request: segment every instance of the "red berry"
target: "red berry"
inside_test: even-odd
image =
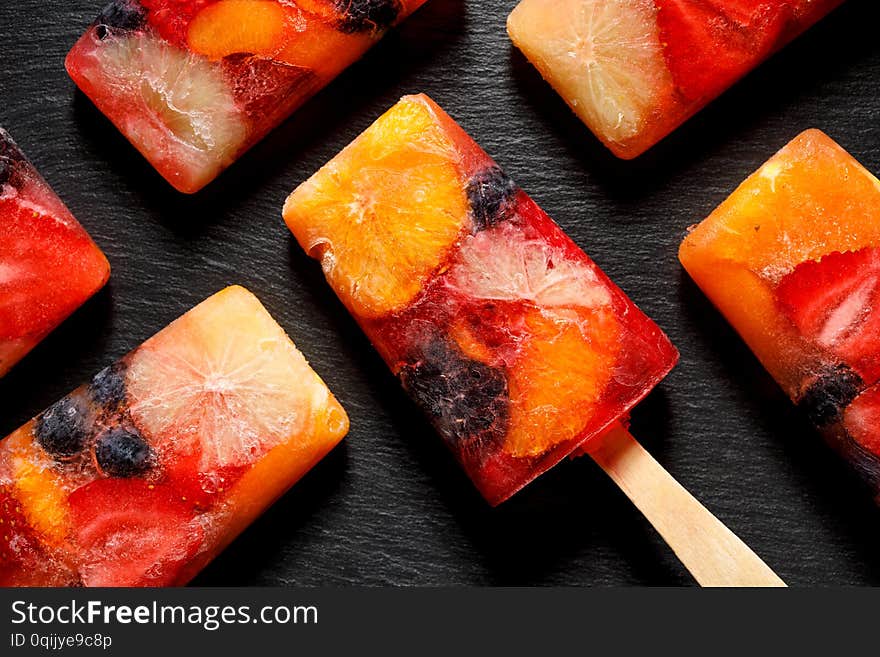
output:
[[[801,334],[828,349],[857,371],[868,385],[880,379],[880,313],[877,309],[880,302],[880,249],[869,247],[854,252],[832,253],[819,260],[803,263],[781,281],[777,288],[777,299],[784,314],[791,319]]]
[[[770,54],[778,44],[785,28],[792,17],[793,11],[791,0],[708,0],[701,2],[690,0],[655,0],[659,10],[657,18],[667,63],[677,87],[688,100],[704,99],[708,100],[716,96]]]
[[[154,485],[138,479],[99,479],[77,490],[69,498],[72,520],[77,529],[77,541],[81,556],[80,573],[85,586],[166,586],[184,583],[177,581],[178,575],[202,544],[204,533],[191,511],[177,500],[167,487]]]

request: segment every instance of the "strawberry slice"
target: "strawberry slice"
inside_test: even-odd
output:
[[[79,569],[85,586],[165,586],[179,584],[177,578],[184,566],[198,551],[204,536],[202,528],[193,519],[193,515],[167,488],[136,479],[100,479],[76,490],[69,498],[72,518],[77,529],[77,539],[83,558]]]
[[[876,310],[880,302],[880,248],[868,247],[855,252],[831,253],[820,260],[803,263],[782,280],[776,290],[778,302],[783,312],[795,325],[801,334],[830,350],[857,371],[869,385],[880,379],[880,313]]]
[[[110,273],[107,261],[84,230],[66,211],[62,214],[46,207],[58,202],[39,204],[31,200],[24,200],[23,193],[0,196],[0,332],[0,340],[10,340],[26,336],[40,336],[50,331],[103,285]],[[32,197],[40,190],[28,188],[28,195]]]
[[[880,458],[880,386],[876,386],[861,395],[847,408],[844,418],[844,423],[848,433],[856,443],[872,454]]]
[[[692,0],[654,0],[658,10],[657,18],[668,67],[679,90],[689,100],[712,99],[772,52],[779,42],[784,30],[792,16],[791,2],[787,0],[707,0],[700,2]]]

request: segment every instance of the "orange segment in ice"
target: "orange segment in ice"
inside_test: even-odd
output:
[[[506,451],[516,457],[538,456],[560,443],[576,438],[584,431],[595,412],[595,407],[613,373],[619,347],[617,320],[609,306],[580,310],[576,319],[535,311],[526,318],[529,335],[522,352],[509,377],[511,407],[510,425],[505,444]]]
[[[430,102],[422,97],[409,97],[388,111],[329,163],[292,193],[284,208],[284,219],[307,252],[320,258],[324,271],[337,293],[353,312],[364,317],[375,317],[402,309],[418,295],[430,275],[438,268],[469,222],[465,186],[457,168],[457,150],[439,125]]]
[[[262,55],[270,55],[283,45],[287,23],[287,16],[281,5],[273,0],[222,0],[207,6],[198,13],[189,25],[187,40],[192,51],[216,60],[234,53],[248,53]]]
[[[880,182],[856,162],[838,145],[818,130],[808,130],[797,137],[752,175],[723,203],[687,237],[680,250],[680,258],[687,269],[704,258],[715,260],[725,259],[743,265],[771,281],[777,281],[799,264],[835,252],[845,252],[869,246],[880,246],[880,223],[877,219],[876,208],[880,198]]]

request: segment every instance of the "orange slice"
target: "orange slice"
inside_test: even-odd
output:
[[[192,51],[217,60],[233,53],[248,53],[262,55],[270,55],[283,46],[287,24],[287,16],[281,5],[273,0],[221,0],[202,9],[193,19],[188,27],[187,42]]]
[[[406,97],[380,118],[344,150],[290,195],[284,208],[284,220],[305,250],[321,261],[326,277],[352,313],[364,317],[376,317],[402,309],[412,302],[470,222],[465,187],[456,165],[458,157],[454,146],[436,118],[432,107],[421,97]]]
[[[775,155],[747,180],[684,240],[680,250],[680,260],[689,271],[703,262],[725,260],[740,264],[772,282],[777,282],[799,264],[835,252],[846,252],[880,244],[880,223],[877,219],[877,209],[880,205],[880,182],[831,139],[817,130],[808,130],[797,137]],[[708,262],[703,268],[712,269]]]
[[[653,0],[523,0],[509,16],[507,27],[511,39],[592,131],[623,158],[638,155],[626,145],[645,128],[653,111],[672,90],[672,80],[664,59]]]
[[[587,429],[602,395],[613,374],[619,348],[619,326],[611,308],[606,305],[589,310],[583,309],[576,321],[537,311],[528,315],[526,321],[530,330],[530,336],[508,378],[510,401],[510,425],[505,441],[505,451],[515,457],[534,457],[542,455],[560,443],[577,438]]]
[[[135,350],[126,376],[133,420],[158,451],[161,460],[189,454],[200,454],[199,471],[214,474],[222,469],[253,465],[276,446],[290,444],[298,459],[312,464],[316,452],[325,453],[323,442],[338,442],[348,429],[345,412],[280,327],[252,294],[240,287],[230,287],[202,303]]]
[[[24,428],[9,436],[5,441],[4,447],[10,459],[16,498],[28,523],[51,544],[58,545],[65,539],[69,526],[67,510],[67,492],[63,485],[61,476],[52,469],[52,464],[37,446],[29,432]]]

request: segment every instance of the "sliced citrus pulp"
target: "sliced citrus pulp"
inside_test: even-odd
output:
[[[251,466],[276,447],[290,443],[302,459],[311,461],[318,450],[322,455],[345,434],[348,425],[345,413],[285,334],[253,295],[241,288],[231,287],[211,297],[142,345],[133,355],[126,377],[132,418],[166,461],[198,454],[198,471],[211,475],[226,469]]]
[[[458,170],[456,150],[435,117],[433,108],[422,97],[406,97],[380,118],[344,150],[292,193],[285,204],[284,219],[305,250],[320,260],[329,281],[342,300],[357,315],[373,318],[402,309],[420,293],[426,282],[470,223],[465,187]]]
[[[794,139],[751,176],[685,239],[680,251],[681,260],[690,270],[689,263],[701,260],[725,260],[742,264],[773,283],[778,282],[798,265],[834,252],[855,251],[868,246],[880,247],[880,223],[875,219],[880,201],[880,182],[832,140],[818,130],[808,130]]]

